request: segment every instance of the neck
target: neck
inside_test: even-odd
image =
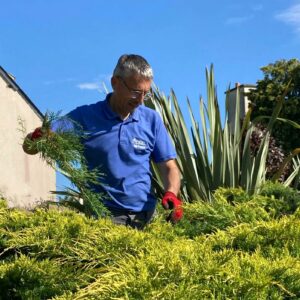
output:
[[[130,113],[126,112],[124,112],[120,106],[118,104],[119,102],[114,93],[110,96],[109,100],[109,104],[112,110],[113,111],[119,115],[119,116],[122,120],[126,120],[129,117]]]

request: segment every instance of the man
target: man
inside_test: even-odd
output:
[[[176,154],[165,127],[159,115],[153,110],[141,105],[149,97],[153,74],[152,68],[144,58],[138,55],[122,55],[119,59],[112,76],[111,81],[113,92],[107,95],[105,100],[89,105],[79,107],[69,113],[68,117],[80,124],[87,136],[83,139],[84,147],[84,154],[90,169],[99,168],[105,176],[101,180],[101,185],[93,187],[99,193],[104,191],[108,196],[104,203],[111,213],[111,217],[114,223],[128,225],[134,228],[141,229],[152,220],[155,211],[156,201],[155,197],[151,192],[151,183],[150,160],[158,164],[164,182],[165,194],[162,200],[162,204],[165,209],[171,209],[170,220],[175,223],[183,217],[182,202],[177,198],[180,188],[180,174],[175,161]],[[39,138],[39,134],[27,136],[32,139]],[[26,153],[31,154],[23,147]]]

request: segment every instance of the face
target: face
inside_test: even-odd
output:
[[[114,91],[115,96],[117,100],[115,104],[116,104],[119,111],[120,112],[125,115],[133,112],[139,105],[143,103],[147,94],[150,90],[151,85],[152,81],[139,76],[131,76],[126,78],[116,77],[112,77],[112,84]]]

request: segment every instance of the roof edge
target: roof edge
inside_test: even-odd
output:
[[[42,120],[44,119],[44,115],[42,113],[29,97],[26,94],[15,81],[13,78],[14,78],[14,76],[10,74],[1,66],[0,67],[0,76],[5,80],[9,87],[13,88],[16,92],[18,92],[21,96],[30,106],[38,115]]]
[[[246,87],[256,88],[256,85],[254,84],[238,84],[238,87],[241,88],[246,88],[244,87],[248,88]],[[237,86],[236,86],[232,88],[228,90],[227,90],[224,92],[225,94],[233,91],[237,89]]]

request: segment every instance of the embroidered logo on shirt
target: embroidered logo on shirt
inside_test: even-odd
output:
[[[141,150],[145,150],[146,148],[146,142],[142,140],[135,138],[132,139],[132,144],[135,149]]]

